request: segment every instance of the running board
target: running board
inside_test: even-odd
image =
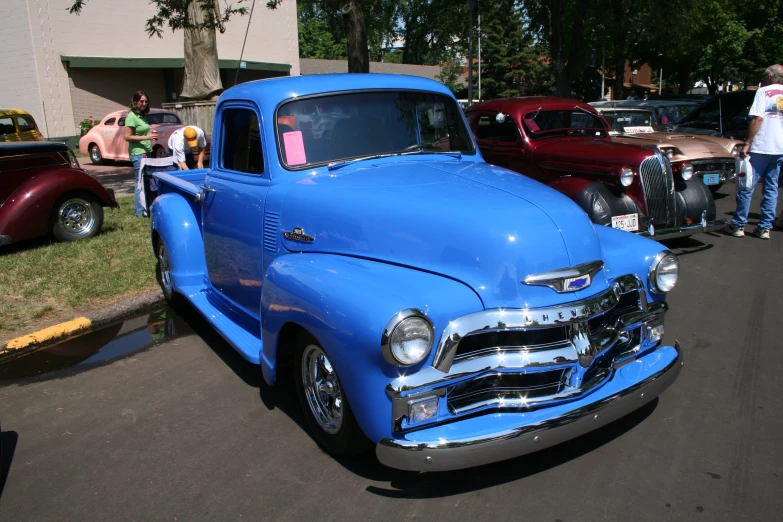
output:
[[[262,341],[260,337],[244,328],[230,318],[220,309],[211,303],[204,288],[200,286],[185,287],[178,289],[207,320],[211,326],[248,361],[254,364],[260,364],[260,356],[262,348]],[[260,336],[260,325],[257,332]]]

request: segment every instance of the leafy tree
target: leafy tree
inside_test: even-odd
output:
[[[467,1],[456,2],[449,0],[401,0],[399,4],[399,20],[403,23],[398,31],[404,42],[404,63],[434,65],[452,60],[459,54],[464,54],[468,28]]]
[[[334,21],[323,10],[319,9],[315,2],[301,2],[297,2],[299,52],[300,58],[309,58],[338,60],[347,58],[347,46],[343,30],[337,30],[331,25]]]
[[[455,95],[463,89],[463,85],[459,80],[462,74],[463,68],[459,60],[450,60],[441,65],[441,72],[436,77],[436,79],[448,87]]]

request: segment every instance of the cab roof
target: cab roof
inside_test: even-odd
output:
[[[280,102],[304,96],[342,92],[374,90],[407,90],[434,91],[453,98],[451,91],[440,82],[416,76],[372,73],[366,74],[344,73],[342,74],[326,74],[272,78],[243,83],[227,89],[220,97],[218,105],[233,101],[249,100],[254,102],[266,113],[271,114]]]
[[[578,100],[566,98],[537,96],[530,96],[528,97],[506,98],[492,100],[473,105],[466,110],[466,112],[484,111],[501,112],[507,113],[513,116],[520,116],[539,109],[544,110],[564,110],[578,108],[596,114],[596,110],[589,105]]]
[[[29,112],[23,110],[11,108],[0,108],[0,117],[3,117],[13,115],[30,115]]]

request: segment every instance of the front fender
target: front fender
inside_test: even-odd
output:
[[[183,196],[177,193],[168,193],[157,197],[150,208],[152,237],[152,245],[154,250],[156,237],[162,238],[166,245],[171,266],[172,283],[175,290],[179,291],[184,286],[203,285],[206,272],[206,267],[204,247],[199,218],[190,204]]]
[[[50,220],[53,208],[58,199],[69,192],[85,192],[91,194],[104,206],[116,206],[116,201],[99,181],[80,169],[58,167],[35,175],[19,186],[6,200],[0,209],[0,233],[11,236],[14,241],[45,235],[49,232]]]
[[[648,274],[651,263],[656,255],[667,247],[654,240],[624,231],[618,230],[607,226],[595,225],[596,230],[601,246],[607,277],[614,278],[624,275],[635,275],[643,284],[646,291],[648,302],[665,300],[665,296],[651,292]]]
[[[350,257],[325,254],[289,254],[277,258],[268,268],[262,290],[262,325],[263,347],[261,362],[265,379],[270,385],[276,381],[276,363],[281,350],[293,349],[293,346],[280,346],[280,333],[287,324],[292,323],[304,328],[316,338],[328,355],[338,374],[359,424],[367,436],[375,442],[392,433],[391,402],[384,389],[390,382],[404,374],[412,374],[425,366],[431,365],[434,349],[422,363],[405,369],[392,366],[383,358],[380,346],[383,329],[396,313],[408,308],[418,308],[427,314],[434,326],[436,343],[448,321],[483,309],[482,302],[474,291],[462,283],[433,274],[393,265]]]

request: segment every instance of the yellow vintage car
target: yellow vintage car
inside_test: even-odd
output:
[[[28,113],[22,110],[16,109],[0,108],[0,142],[31,141],[44,141],[44,138],[40,132],[33,117]]]

